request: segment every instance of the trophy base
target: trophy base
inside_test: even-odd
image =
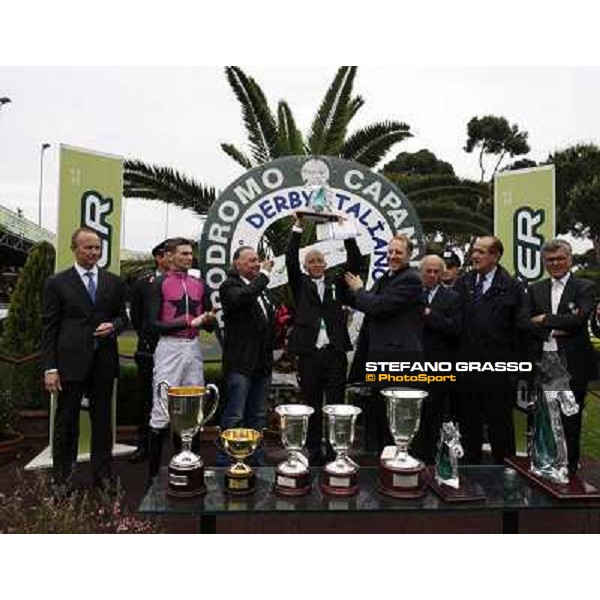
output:
[[[381,460],[377,487],[379,492],[390,497],[410,499],[411,498],[420,498],[424,496],[426,492],[425,487],[425,469],[423,465],[407,469],[402,469],[390,466],[387,460]]]
[[[349,496],[353,496],[357,494],[359,490],[357,482],[357,471],[346,474],[342,474],[332,473],[326,470],[321,474],[320,484],[320,488],[323,493],[328,495],[345,497]]]
[[[461,475],[459,487],[455,488],[436,481],[435,476],[435,467],[431,467],[428,474],[430,479],[429,486],[444,502],[454,503],[480,501],[485,500],[486,497],[478,487],[477,488]]]
[[[202,466],[189,469],[179,468],[175,466],[169,465],[168,472],[168,486],[167,495],[176,498],[192,498],[200,496],[206,493],[206,487],[204,481],[204,467]]]
[[[252,472],[241,475],[225,471],[225,492],[230,495],[237,496],[245,496],[254,493],[256,486],[256,475]]]
[[[282,473],[277,469],[274,490],[277,495],[296,497],[307,495],[311,490],[311,479],[310,472],[306,472],[297,474]]]
[[[531,482],[535,484],[556,499],[562,501],[600,500],[600,490],[597,485],[593,484],[577,475],[571,476],[568,484],[559,484],[536,475],[529,471],[530,465],[530,461],[528,457],[513,457],[505,459],[505,463],[513,468]]]
[[[325,212],[320,212],[308,210],[301,210],[296,213],[304,220],[309,221],[317,223],[323,223],[336,222],[340,220],[340,216],[339,214],[323,211]]]

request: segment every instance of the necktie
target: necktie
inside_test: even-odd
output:
[[[484,277],[480,275],[477,275],[477,281],[473,291],[472,299],[474,303],[479,302],[483,294],[483,287]]]
[[[93,274],[90,270],[84,274],[88,279],[87,287],[87,291],[92,303],[95,304],[96,293],[97,289],[96,284],[94,280]]]
[[[429,306],[429,294],[430,292],[428,288],[423,288],[422,295],[422,302],[425,306]]]

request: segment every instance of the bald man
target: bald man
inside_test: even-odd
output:
[[[295,322],[289,339],[289,352],[299,356],[299,376],[301,393],[306,403],[314,408],[317,413],[310,418],[307,442],[311,464],[324,465],[327,459],[328,450],[321,445],[322,431],[322,419],[321,410],[324,398],[326,404],[344,403],[347,366],[346,354],[352,347],[348,333],[343,305],[349,303],[348,288],[342,276],[326,274],[327,265],[323,254],[315,249],[308,251],[304,259],[305,275],[301,271],[299,253],[302,230],[302,219],[297,214],[286,254],[286,264],[289,282],[296,308]],[[344,240],[347,256],[347,271],[358,274],[361,264],[361,255],[355,239]]]

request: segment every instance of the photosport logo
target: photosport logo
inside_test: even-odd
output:
[[[81,204],[81,225],[89,228],[96,232],[100,238],[102,253],[97,266],[105,268],[111,265],[111,252],[113,228],[107,219],[113,212],[114,204],[111,198],[103,198],[101,194],[95,191],[88,191],[82,195]]]
[[[362,254],[370,257],[367,287],[387,271],[387,245],[394,234],[405,234],[413,240],[415,248],[412,258],[417,260],[423,253],[421,224],[413,207],[399,188],[382,176],[357,163],[335,157],[309,156],[284,157],[255,168],[247,172],[224,190],[208,212],[200,245],[201,272],[209,287],[213,306],[220,308],[218,289],[226,277],[235,250],[243,245],[258,249],[262,256],[275,260],[269,288],[275,288],[287,283],[287,273],[285,267],[285,246],[288,240],[275,239],[272,225],[287,217],[292,217],[296,211],[308,208],[317,187],[333,211],[355,220],[359,234],[357,241]],[[302,254],[313,247],[322,251],[330,268],[346,261],[343,242],[339,240],[322,240],[302,250]],[[218,320],[222,327],[222,312],[218,312]]]

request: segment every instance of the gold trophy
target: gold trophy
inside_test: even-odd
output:
[[[192,438],[198,431],[213,415],[218,405],[219,399],[219,393],[217,387],[212,384],[204,386],[171,387],[167,381],[163,381],[158,386],[160,390],[166,389],[171,429],[180,435],[182,442],[182,451],[171,459],[168,470],[168,495],[181,498],[193,497],[203,494],[206,490],[204,482],[204,460],[192,452],[191,447]],[[210,411],[206,411],[206,401],[207,397],[212,397],[212,406]]]
[[[254,492],[256,483],[256,476],[251,467],[242,462],[254,453],[260,442],[262,437],[261,433],[252,429],[236,428],[224,431],[220,435],[219,441],[223,451],[236,461],[225,473],[225,490],[228,494],[237,495],[247,495]]]

